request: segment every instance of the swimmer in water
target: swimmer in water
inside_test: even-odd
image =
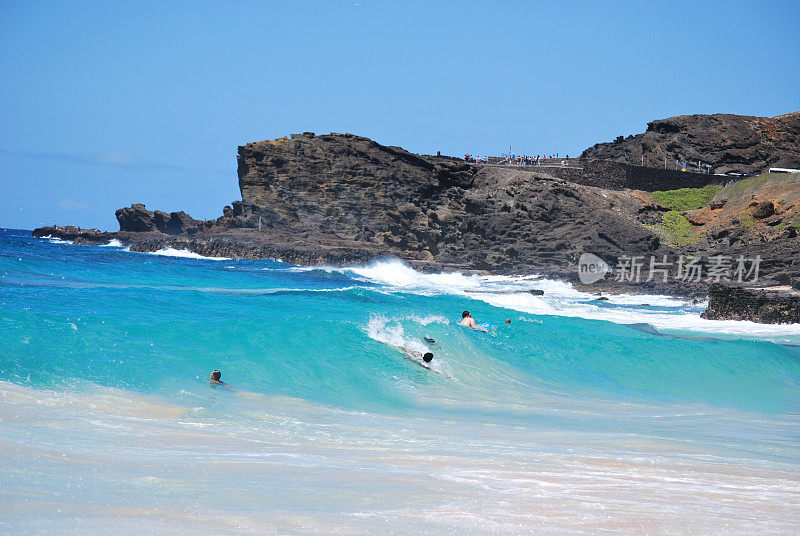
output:
[[[221,380],[221,372],[218,370],[213,370],[210,375],[208,379],[211,386],[219,385],[224,387],[229,388],[228,384],[222,381]]]
[[[424,353],[414,350],[408,348],[403,346],[398,347],[408,355],[415,357],[420,358],[426,363],[430,363],[434,357],[433,353],[429,352]]]
[[[403,346],[398,347],[405,353],[405,358],[410,361],[430,371],[448,378],[452,378],[449,374],[435,369],[430,366],[434,356],[432,352],[427,352],[423,353]],[[422,362],[419,361],[420,358]]]
[[[481,331],[489,333],[489,330],[483,327],[477,325],[474,319],[469,311],[464,311],[462,314],[462,321],[459,322],[459,325],[472,328]]]

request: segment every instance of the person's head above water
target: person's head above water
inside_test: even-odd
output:
[[[507,324],[511,324],[511,319],[506,319],[505,322]]]
[[[210,379],[214,381],[220,381],[221,377],[221,372],[218,370],[213,370],[211,374],[210,375]]]
[[[464,311],[462,314],[462,319],[465,318],[470,317],[471,315],[469,311]]]
[[[434,356],[433,353],[429,352],[426,352],[423,356],[423,358],[424,362],[428,363],[431,362]]]

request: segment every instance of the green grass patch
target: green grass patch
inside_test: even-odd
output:
[[[645,227],[659,234],[667,245],[680,246],[695,243],[702,241],[703,235],[694,232],[694,226],[679,212],[673,210],[665,213],[662,217],[662,223],[657,225],[645,225]]]
[[[656,202],[668,208],[672,211],[684,211],[698,209],[708,205],[712,198],[724,188],[720,185],[708,185],[701,188],[683,188],[675,190],[661,191],[655,191],[651,193]]]
[[[748,208],[744,211],[743,211],[740,217],[740,224],[746,228],[750,228],[755,227],[757,221],[753,218],[752,213],[752,208]]]
[[[798,216],[791,221],[790,225],[791,225],[796,228],[800,228],[800,216]]]

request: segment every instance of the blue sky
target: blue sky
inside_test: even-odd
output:
[[[515,152],[576,154],[593,143],[643,131],[651,119],[694,113],[731,113],[770,116],[800,109],[800,2],[406,2],[350,1],[201,2],[159,1],[46,2],[2,0],[0,10],[0,227],[29,228],[54,222],[116,230],[115,209],[142,201],[151,209],[185,210],[197,218],[218,217],[223,206],[239,198],[235,159],[237,145],[298,132],[351,132],[417,152],[462,155],[466,152],[498,154],[512,146]]]

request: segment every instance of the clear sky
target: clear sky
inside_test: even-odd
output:
[[[0,0],[0,227],[30,228],[54,222],[117,230],[114,210],[138,201],[165,211],[185,210],[197,219],[221,216],[222,206],[240,198],[236,173],[237,145],[303,131],[354,133],[416,152],[452,154],[499,154],[503,152],[576,154],[595,143],[643,131],[651,119],[694,113],[728,113],[771,116],[800,109],[800,1],[778,2],[611,2],[274,1],[248,2],[115,1],[53,2]]]

